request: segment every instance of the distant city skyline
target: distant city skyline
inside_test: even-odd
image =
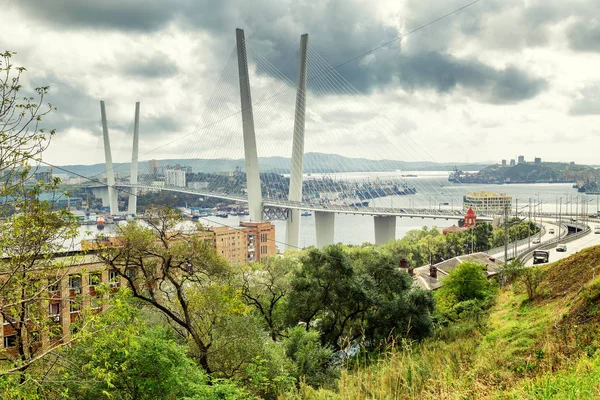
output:
[[[181,158],[195,149],[197,157],[242,157],[241,147],[223,149],[231,132],[225,131],[212,142],[199,136],[178,140],[203,125],[202,114],[234,47],[234,28],[245,28],[248,45],[294,82],[300,33],[309,33],[311,48],[335,66],[465,5],[468,1],[370,1],[279,2],[264,0],[249,2],[154,2],[109,0],[97,3],[63,0],[48,2],[24,0],[3,5],[3,22],[0,28],[0,49],[16,51],[14,62],[27,68],[25,89],[47,84],[52,88],[48,100],[59,108],[43,125],[58,131],[43,159],[56,165],[103,163],[99,101],[106,100],[114,160],[119,163],[131,159],[131,125],[135,101],[142,101],[140,159]],[[352,157],[385,158],[406,150],[408,162],[425,157],[427,161],[485,163],[524,155],[526,160],[559,161],[598,165],[597,149],[600,142],[600,79],[596,76],[600,66],[600,22],[593,17],[600,15],[600,3],[594,0],[552,1],[485,0],[340,68],[339,73],[357,89],[357,96],[309,92],[307,108],[307,151],[319,151]],[[265,123],[257,133],[260,156],[290,156],[293,112],[285,101],[268,103],[287,121],[282,125]],[[352,111],[356,103],[365,104],[394,123],[393,135],[384,136],[371,130],[373,116]],[[254,102],[259,100],[266,83],[257,78],[252,81]],[[227,106],[240,108],[234,97]]]

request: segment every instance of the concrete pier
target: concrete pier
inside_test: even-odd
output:
[[[315,211],[316,239],[318,248],[321,249],[325,246],[329,245],[334,243],[334,234],[335,218],[335,214],[331,212]]]
[[[377,245],[381,245],[391,240],[395,239],[396,231],[396,216],[374,216],[375,243]]]

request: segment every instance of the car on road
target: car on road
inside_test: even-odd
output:
[[[537,250],[533,252],[533,264],[546,263],[549,261],[549,251]]]
[[[555,234],[554,229],[549,229],[548,233],[549,231],[549,234],[554,234],[554,232]]]
[[[556,248],[556,251],[559,252],[565,252],[567,251],[567,247],[566,244],[558,244]]]
[[[541,243],[541,242],[540,238],[534,238],[532,241],[533,244],[537,244]]]
[[[595,234],[600,234],[600,226],[595,226],[594,231]]]

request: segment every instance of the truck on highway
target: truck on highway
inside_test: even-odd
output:
[[[547,251],[541,250],[537,250],[533,252],[533,264],[547,263],[549,260],[549,252]]]

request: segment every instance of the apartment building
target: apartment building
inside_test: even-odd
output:
[[[35,318],[30,319],[28,325],[28,333],[24,338],[24,347],[34,353],[58,343],[70,341],[70,336],[76,328],[75,323],[83,311],[94,313],[101,312],[106,305],[109,293],[101,293],[96,289],[103,283],[108,283],[112,291],[116,291],[122,285],[126,283],[114,270],[107,269],[106,265],[100,262],[94,254],[77,254],[72,256],[56,258],[58,262],[63,262],[70,266],[56,271],[53,277],[39,280],[40,287],[47,287],[47,295],[40,295],[35,303],[38,307]],[[13,325],[0,314],[0,322],[3,328],[0,333],[5,353],[3,357],[16,354],[16,333]],[[136,274],[135,269],[127,270],[127,274]],[[34,276],[31,281],[36,281]]]
[[[212,243],[218,254],[224,257],[230,263],[237,264],[260,261],[266,257],[277,254],[278,250],[276,246],[275,231],[275,226],[269,222],[240,222],[240,227],[204,227],[204,231],[200,232],[196,234],[208,242]],[[120,245],[120,239],[117,237],[104,237],[99,239],[89,240],[84,240],[81,245],[84,250],[96,249],[103,246],[116,246]]]

